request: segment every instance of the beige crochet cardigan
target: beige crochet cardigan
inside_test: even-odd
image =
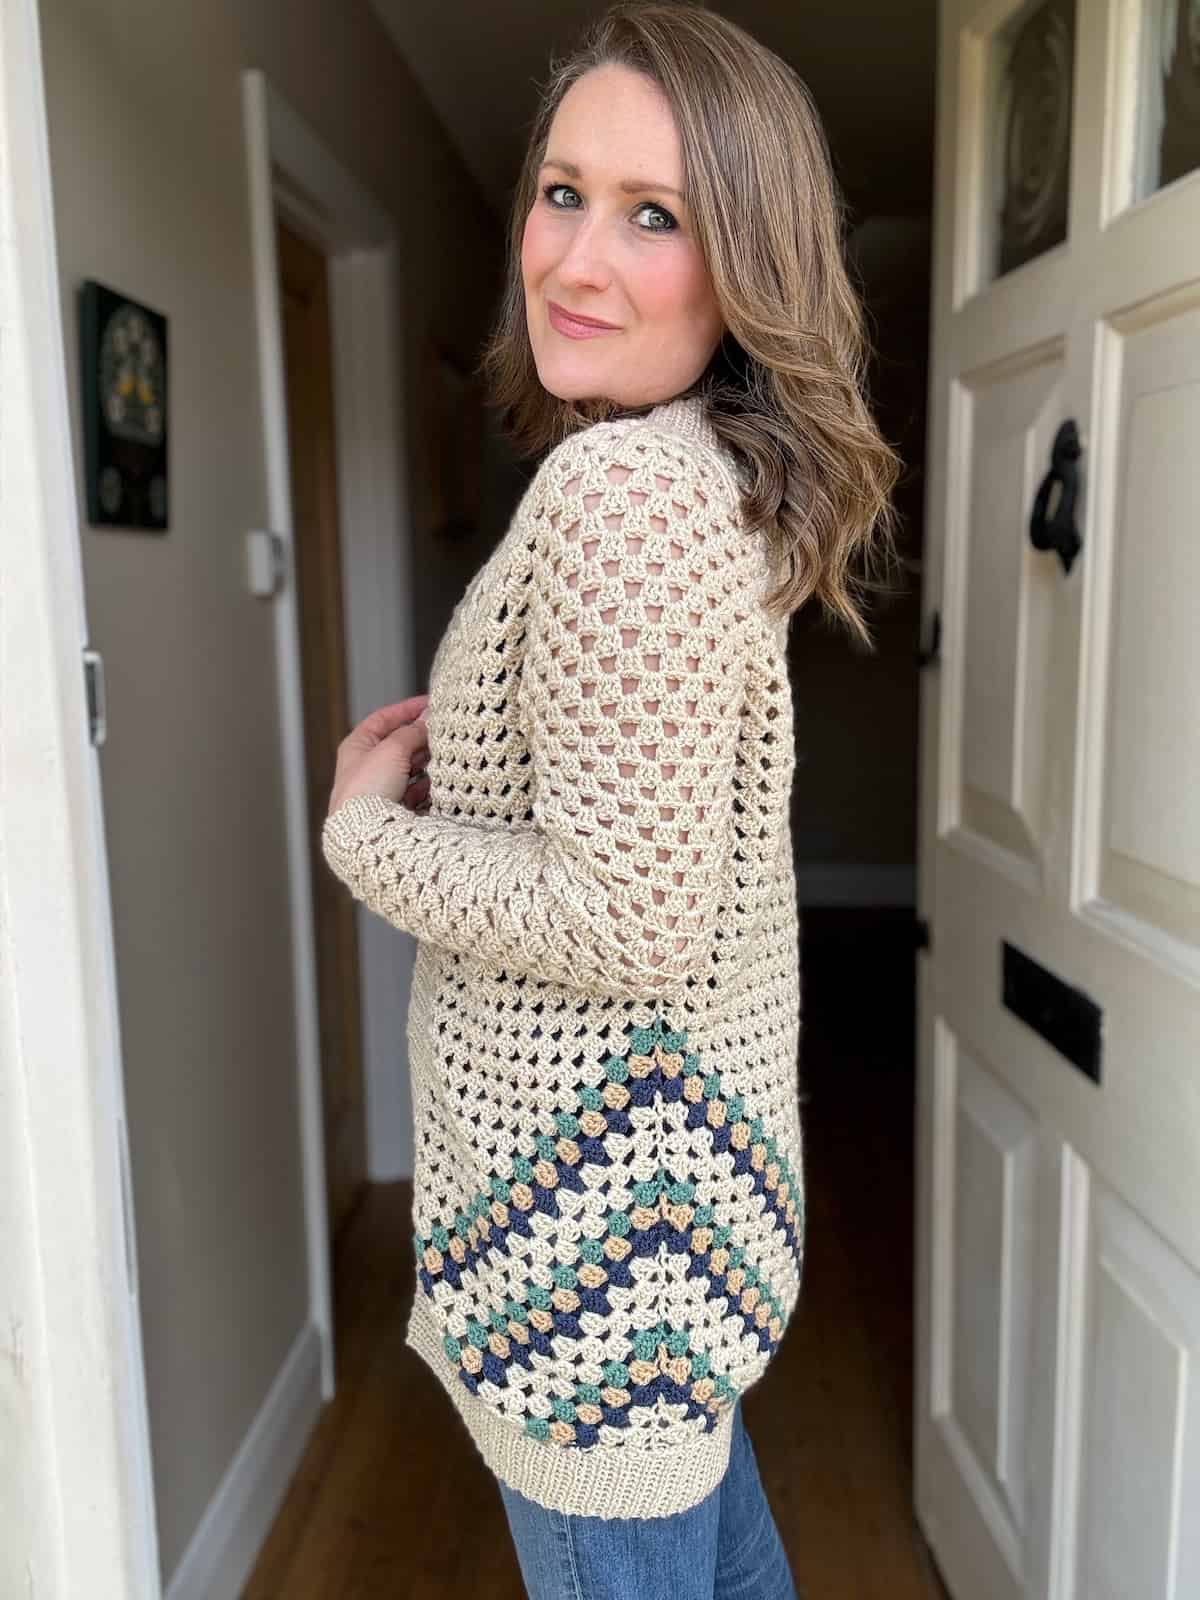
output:
[[[430,812],[422,816],[378,795],[348,799],[323,826],[324,856],[355,897],[418,941],[407,1029],[415,1125],[413,1245],[418,1282],[406,1339],[444,1384],[492,1471],[531,1500],[567,1513],[648,1518],[687,1509],[717,1485],[728,1461],[733,1401],[764,1373],[799,1295],[805,1226],[796,1070],[799,1021],[797,913],[788,811],[795,756],[785,632],[761,607],[770,580],[765,539],[742,525],[734,466],[693,396],[580,431],[548,453],[505,534],[459,603],[434,658],[429,684]]]

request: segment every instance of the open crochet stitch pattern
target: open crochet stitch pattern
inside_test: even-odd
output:
[[[579,431],[549,453],[523,496],[507,532],[454,611],[429,675],[429,814],[374,795],[347,800],[323,825],[325,859],[360,902],[418,940],[407,1032],[415,1127],[413,1248],[418,1280],[407,1339],[442,1380],[492,1471],[529,1498],[566,1513],[656,1517],[687,1508],[717,1484],[728,1460],[730,1407],[772,1360],[800,1292],[804,1228],[802,1140],[797,1098],[799,1019],[798,933],[789,810],[795,756],[785,626],[762,607],[772,577],[764,539],[742,524],[735,469],[694,397]]]

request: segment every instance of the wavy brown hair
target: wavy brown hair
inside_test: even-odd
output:
[[[688,393],[701,394],[710,424],[743,467],[742,512],[747,525],[765,530],[779,582],[765,603],[777,616],[791,615],[812,596],[867,644],[863,596],[892,564],[895,515],[890,498],[901,464],[876,427],[863,390],[868,351],[863,312],[843,261],[844,212],[821,122],[806,86],[786,63],[734,23],[690,0],[620,0],[595,21],[573,53],[551,64],[513,200],[506,285],[498,318],[480,365],[492,398],[517,446],[534,455],[590,423],[645,411],[598,398],[574,403],[552,395],[540,384],[527,331],[521,264],[523,225],[537,197],[538,175],[554,114],[570,86],[595,67],[617,64],[647,75],[667,97],[681,141],[688,205],[726,331],[709,367]]]

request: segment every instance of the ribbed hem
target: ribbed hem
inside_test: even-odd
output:
[[[580,1448],[539,1441],[528,1436],[517,1422],[499,1416],[463,1386],[447,1359],[428,1303],[417,1293],[408,1323],[405,1343],[420,1355],[448,1393],[491,1472],[508,1486],[543,1507],[567,1514],[608,1518],[647,1518],[673,1515],[702,1501],[720,1482],[728,1466],[732,1436],[733,1407],[727,1407],[712,1430],[676,1447],[646,1450],[633,1443]]]

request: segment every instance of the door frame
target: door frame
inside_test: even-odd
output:
[[[339,493],[339,524],[351,720],[410,691],[416,677],[410,574],[411,531],[408,505],[398,236],[391,218],[286,101],[259,68],[242,74],[269,526],[282,542],[284,578],[273,602],[278,680],[310,1311],[322,1345],[322,1392],[327,1399],[334,1390],[334,1353],[317,999],[316,953],[306,800],[299,620],[295,582],[282,314],[275,229],[280,218],[328,256]],[[410,1163],[410,1123],[401,1089],[406,1080],[405,1017],[415,946],[358,907],[368,1178],[377,1181],[407,1175]]]
[[[0,1051],[3,1055],[5,1168],[0,1185],[6,1232],[0,1243],[0,1400],[16,1430],[15,1469],[23,1481],[10,1486],[25,1542],[14,1556],[31,1593],[100,1593],[156,1600],[161,1593],[125,1114],[115,960],[99,759],[90,739],[83,664],[87,627],[37,0],[0,0],[0,336],[0,392],[8,396],[0,438],[0,808]]]

